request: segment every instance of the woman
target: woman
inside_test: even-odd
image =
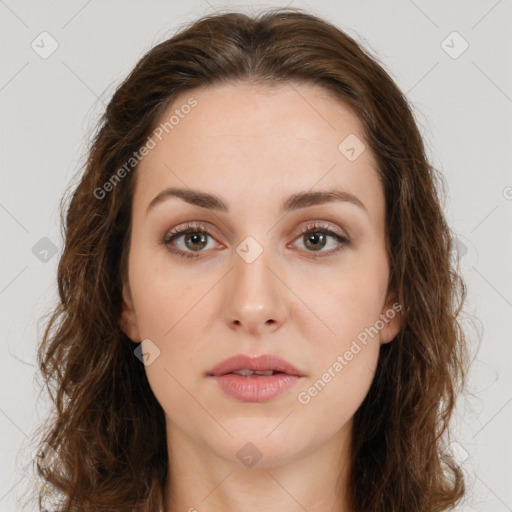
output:
[[[465,296],[465,285],[450,263],[450,233],[438,197],[436,172],[427,161],[422,140],[405,97],[377,61],[347,35],[324,20],[297,9],[279,9],[251,17],[237,12],[204,17],[147,53],[113,95],[101,122],[83,174],[67,208],[64,251],[58,269],[60,303],[49,323],[38,353],[41,371],[55,400],[55,412],[41,439],[42,457],[37,468],[44,481],[38,503],[55,498],[50,508],[65,511],[291,510],[361,512],[449,511],[465,494],[463,474],[446,452],[449,418],[466,373],[466,344],[457,318]]]

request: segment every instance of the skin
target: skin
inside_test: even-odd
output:
[[[364,141],[362,124],[350,108],[314,84],[281,85],[273,89],[239,82],[188,91],[175,99],[162,119],[166,119],[193,95],[198,104],[140,162],[132,208],[132,227],[128,279],[123,291],[124,303],[119,325],[134,343],[148,338],[161,352],[145,369],[151,387],[166,416],[169,474],[166,486],[166,512],[185,511],[348,511],[345,494],[353,416],[371,387],[381,344],[391,341],[399,331],[399,314],[389,321],[308,404],[299,403],[298,394],[309,389],[347,351],[358,335],[390,310],[394,297],[388,297],[389,265],[385,248],[385,197],[369,147],[352,162],[337,147],[350,133]],[[205,374],[225,358],[238,354],[278,354],[307,375],[296,387],[265,403],[245,403],[225,395]],[[365,209],[346,202],[332,202],[280,214],[279,205],[292,193],[330,189],[336,186],[359,197]],[[149,202],[168,186],[198,189],[219,196],[229,205],[229,213],[210,211],[173,197],[146,213]],[[170,229],[192,221],[204,221],[210,234],[204,243],[188,240],[184,234],[172,243],[177,248],[200,256],[193,260],[173,254],[160,240]],[[300,235],[309,221],[321,221],[350,240],[342,249],[333,237],[308,245],[308,235]],[[250,264],[235,249],[250,235],[264,251]],[[262,456],[255,466],[246,468],[236,453],[250,441]]]

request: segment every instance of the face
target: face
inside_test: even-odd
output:
[[[352,110],[315,85],[280,86],[271,90],[248,84],[230,84],[189,91],[177,97],[162,119],[165,123],[176,110],[180,112],[169,129],[158,131],[154,146],[139,164],[132,208],[132,228],[121,327],[135,343],[144,340],[143,351],[149,354],[145,369],[151,387],[166,415],[168,435],[185,439],[207,451],[241,466],[240,450],[257,450],[260,467],[268,467],[308,455],[332,443],[341,446],[349,437],[353,416],[369,390],[375,372],[381,343],[389,342],[397,334],[399,317],[388,294],[389,269],[385,240],[385,200],[372,153],[364,144],[362,124]],[[288,361],[297,371],[295,376],[211,377],[211,370],[228,357],[241,354],[249,356],[273,355]],[[288,200],[292,195],[332,191],[341,193],[323,202],[312,196]],[[181,188],[190,194],[188,200],[168,194],[153,202],[167,188]],[[191,190],[215,196],[219,201],[192,194]],[[282,385],[281,393],[270,393]],[[196,101],[194,108],[183,107]]]

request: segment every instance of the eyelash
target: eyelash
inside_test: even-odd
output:
[[[202,251],[193,252],[180,250],[170,246],[173,241],[181,236],[192,233],[201,233],[213,238],[209,231],[204,225],[197,223],[189,223],[180,228],[175,228],[165,234],[161,241],[171,252],[183,258],[194,259],[199,257]],[[324,255],[318,255],[311,251],[305,251],[312,253],[310,258],[315,259],[331,256],[341,250],[350,243],[348,239],[331,230],[327,225],[315,222],[307,224],[304,230],[297,234],[297,238],[309,233],[321,233],[332,237],[340,244],[337,248]]]

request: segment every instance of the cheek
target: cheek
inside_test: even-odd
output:
[[[312,356],[314,372],[297,401],[311,418],[318,418],[320,423],[332,425],[334,431],[354,414],[366,395],[372,383],[380,351],[380,341],[379,320],[386,292],[388,273],[383,261],[371,255],[365,259],[361,255],[359,262],[344,270],[304,280],[297,284],[297,295],[304,297],[307,308],[297,308],[294,321],[298,326]]]
[[[176,338],[175,333],[185,326],[192,327],[196,324],[190,321],[201,309],[201,299],[214,284],[214,280],[205,275],[200,276],[192,272],[184,272],[178,267],[174,266],[164,259],[167,255],[142,252],[133,255],[130,268],[130,279],[136,314],[137,322],[143,336],[164,343],[169,339]]]
[[[293,289],[302,304],[297,306],[293,320],[311,340],[315,340],[315,346],[332,347],[332,350],[341,350],[361,333],[375,325],[381,313],[385,298],[388,280],[388,271],[384,251],[371,250],[348,253],[339,266],[333,266],[328,268],[306,269],[294,278],[290,274],[290,282],[294,282]]]
[[[197,373],[207,369],[197,366],[204,360],[205,348],[211,346],[212,336],[204,328],[214,322],[214,306],[219,304],[221,298],[215,288],[219,276],[206,274],[199,276],[194,272],[181,272],[159,258],[141,252],[132,256],[130,272],[130,280],[137,322],[142,338],[149,338],[158,348],[160,352],[155,362],[145,368],[151,387],[159,400],[182,401],[184,406],[191,398],[184,393],[181,384],[192,392],[197,381],[192,382],[192,370]]]
[[[376,291],[374,276],[352,274],[348,277],[323,283],[318,282],[315,287],[309,289],[308,304],[321,318],[321,322],[310,313],[305,316],[303,310],[302,319],[307,316],[310,320],[307,325],[303,323],[301,329],[307,349],[311,356],[313,370],[306,384],[298,390],[296,398],[297,418],[309,423],[311,431],[322,431],[322,439],[326,439],[347,424],[360,406],[367,394],[373,381],[381,346],[379,332],[375,325],[378,319],[382,307],[381,294]]]

